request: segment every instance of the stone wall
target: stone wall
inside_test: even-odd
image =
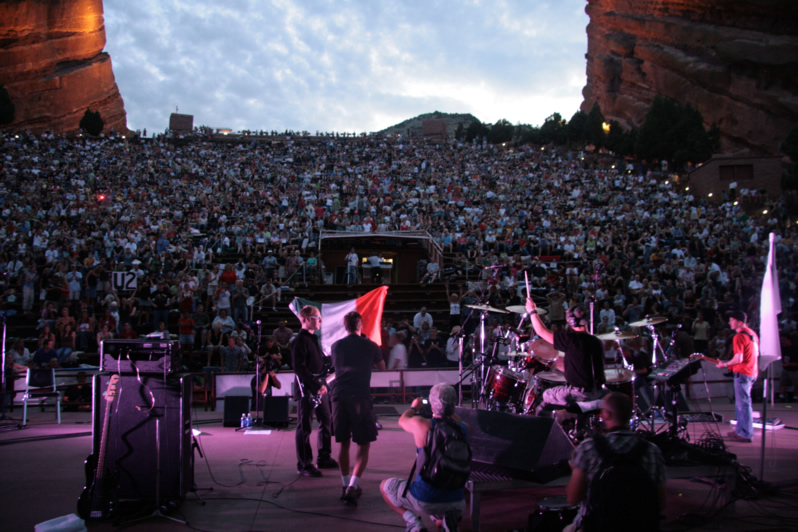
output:
[[[102,0],[8,0],[0,3],[0,84],[4,85],[15,106],[15,120],[3,129],[39,131],[48,130],[58,133],[70,133],[78,131],[80,121],[87,108],[99,112],[105,124],[105,130],[127,131],[124,104],[114,78],[110,56],[102,51],[106,43]]]
[[[697,108],[702,114],[708,127],[713,122],[719,126],[722,137],[722,152],[734,153],[777,154],[782,141],[791,128],[798,125],[798,3],[793,0],[588,0],[586,11],[590,18],[588,27],[587,78],[582,109],[587,113],[597,101],[605,117],[628,127],[640,127],[655,96],[660,95]]]

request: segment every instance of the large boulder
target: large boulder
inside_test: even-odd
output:
[[[106,42],[102,0],[8,0],[0,3],[0,43],[0,84],[4,85],[15,107],[15,120],[2,128],[7,129],[38,131],[48,130],[58,133],[70,133],[79,131],[79,123],[86,110],[99,111],[105,125],[105,133],[112,128],[119,132],[127,132],[124,104],[114,78],[110,56],[103,51]]]
[[[586,11],[590,18],[588,28],[587,79],[582,110],[588,113],[596,101],[607,119],[616,120],[626,127],[642,126],[649,107],[658,95],[695,107],[702,113],[707,127],[716,122],[721,132],[722,150],[728,153],[778,154],[781,143],[790,129],[798,124],[798,6],[794,0],[588,0]]]

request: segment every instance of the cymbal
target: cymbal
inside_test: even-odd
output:
[[[488,305],[464,305],[467,307],[482,311],[502,313],[508,313],[510,312],[504,310],[492,307]]]
[[[619,332],[604,333],[600,335],[596,335],[596,337],[602,340],[616,340],[629,339],[637,337],[639,335],[630,333],[617,331]]]
[[[524,305],[511,305],[507,307],[506,306],[506,310],[513,313],[521,314],[525,314],[527,313],[526,309]],[[540,308],[536,308],[536,313],[539,315],[543,315],[547,314],[547,310]]]
[[[631,322],[629,325],[633,327],[642,327],[652,325],[654,325],[668,321],[667,317],[657,316],[653,317],[648,317],[642,320]]]
[[[522,351],[511,351],[506,353],[507,358],[508,357],[524,357],[531,356],[527,353]]]

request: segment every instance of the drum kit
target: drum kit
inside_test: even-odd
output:
[[[485,313],[507,314],[511,313],[523,315],[519,328],[509,334],[503,343],[509,343],[509,348],[505,354],[508,360],[506,366],[498,364],[498,358],[492,354],[479,357],[475,363],[474,374],[484,374],[484,378],[474,379],[481,382],[479,399],[488,410],[496,410],[527,414],[532,412],[545,389],[565,383],[561,354],[557,352],[551,344],[540,339],[530,340],[529,334],[524,334],[520,327],[526,317],[527,311],[523,305],[512,305],[502,309],[484,305],[466,305],[483,313],[483,325]],[[548,313],[545,309],[538,308],[536,312],[541,315]]]
[[[530,340],[530,336],[523,334],[520,328],[526,318],[526,308],[522,305],[514,305],[501,309],[486,305],[465,305],[482,313],[482,356],[476,356],[472,370],[474,381],[480,391],[477,400],[487,409],[534,415],[535,409],[540,402],[546,389],[566,384],[564,369],[564,354],[559,352],[549,343],[541,339]],[[488,313],[508,314],[512,313],[524,315],[518,328],[509,335],[509,348],[507,352],[507,366],[501,365],[494,354],[485,354],[484,343],[484,320]],[[617,391],[629,396],[635,406],[635,373],[631,364],[623,360],[618,367],[609,367],[605,369],[606,388],[610,391]],[[667,321],[666,317],[648,317],[644,319],[630,323],[630,327],[646,327],[651,330],[654,341],[653,353],[657,348],[657,338],[654,326]],[[617,330],[596,336],[601,340],[618,342],[638,337],[636,333]],[[539,308],[535,311],[542,316],[547,311]]]

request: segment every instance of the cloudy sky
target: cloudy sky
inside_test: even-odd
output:
[[[569,119],[582,102],[581,91],[586,82],[584,54],[587,50],[585,0],[105,0],[104,5],[107,45],[131,129],[164,130],[173,111],[194,115],[194,124],[239,129],[373,132],[427,112],[471,113],[486,124],[501,120],[538,126],[554,111]]]

